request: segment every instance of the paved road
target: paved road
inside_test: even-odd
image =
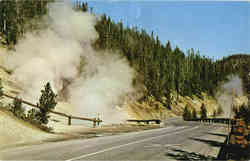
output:
[[[124,134],[112,136],[99,137],[90,139],[82,140],[73,140],[60,142],[48,143],[37,145],[16,148],[10,149],[0,152],[0,160],[65,160],[69,161],[78,160],[164,160],[168,159],[166,155],[166,151],[163,149],[169,146],[176,146],[180,145],[184,142],[192,137],[198,137],[204,135],[215,128],[214,126],[202,125],[195,123],[184,123],[179,120],[170,120],[168,128],[164,128]]]

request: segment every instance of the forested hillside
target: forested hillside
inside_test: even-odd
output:
[[[214,96],[217,88],[221,81],[225,81],[228,75],[235,74],[239,74],[244,81],[245,90],[249,93],[250,88],[249,81],[249,70],[250,60],[249,55],[236,55],[217,61],[207,57],[201,56],[199,52],[191,49],[185,54],[179,47],[173,47],[169,41],[165,45],[160,41],[158,36],[153,33],[149,34],[143,29],[139,29],[136,27],[131,28],[127,27],[121,22],[117,23],[111,20],[111,18],[105,15],[102,15],[95,26],[100,38],[93,44],[96,50],[104,50],[102,49],[117,51],[123,56],[127,58],[131,65],[138,73],[136,78],[133,82],[135,86],[138,84],[142,84],[146,87],[144,100],[149,96],[164,104],[167,108],[171,109],[171,93],[176,92],[178,95],[191,97],[195,95],[201,98],[203,91],[209,95]],[[48,13],[48,3],[54,0],[15,0],[11,1],[7,0],[2,0],[0,3],[0,35],[3,39],[2,44],[9,45],[15,45],[24,34],[27,31],[39,29],[39,19]],[[75,2],[74,6],[76,11],[83,12],[88,12],[88,7],[87,3],[83,3]]]
[[[3,0],[1,1],[0,2],[0,36],[4,38],[3,39],[2,43],[10,45],[13,44],[14,46],[17,42],[18,38],[23,36],[26,31],[29,31],[38,27],[39,19],[43,16],[48,13],[48,8],[47,4],[54,0]]]
[[[221,74],[226,74],[224,75],[233,74],[238,75],[242,78],[244,89],[245,94],[249,95],[250,97],[250,55],[248,54],[237,54],[225,58],[221,60],[216,62],[219,65],[221,69]]]
[[[249,90],[249,84],[246,82],[249,71],[250,59],[249,61],[250,56],[246,54],[236,55],[216,61],[210,58],[206,57],[200,55],[199,51],[195,51],[191,49],[186,53],[182,52],[178,47],[172,48],[170,42],[166,44],[162,44],[157,36],[152,33],[151,35],[147,34],[145,30],[140,30],[136,27],[132,28],[124,27],[123,22],[116,23],[112,21],[110,17],[103,15],[96,28],[100,36],[99,40],[95,44],[97,48],[116,50],[120,50],[122,54],[127,57],[131,64],[140,74],[143,79],[143,82],[147,89],[147,96],[152,95],[159,101],[166,104],[167,107],[170,107],[171,97],[170,93],[176,91],[179,95],[192,97],[194,95],[201,97],[201,93],[205,92],[213,97],[220,82],[226,81],[228,76],[234,74],[240,75],[240,77],[244,79],[244,88]]]

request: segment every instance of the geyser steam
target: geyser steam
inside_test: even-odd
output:
[[[229,81],[222,85],[222,90],[217,93],[216,97],[218,102],[222,108],[224,113],[223,112],[224,117],[230,117],[231,110],[232,106],[233,90],[234,92],[234,96],[243,96],[242,80],[237,76],[231,76],[230,78],[229,76]]]
[[[72,83],[67,87],[69,95],[68,101],[75,106],[72,110],[72,114],[79,115],[96,116],[99,112],[104,120],[120,121],[126,119],[126,115],[114,108],[120,103],[121,97],[133,91],[132,83],[134,72],[129,66],[126,60],[120,57],[118,53],[97,52],[92,49],[91,44],[99,37],[94,27],[97,20],[95,16],[88,13],[77,12],[73,11],[71,7],[64,4],[65,5],[52,5],[50,12],[50,17],[44,21],[49,27],[36,33],[32,33],[26,34],[24,39],[19,42],[16,47],[16,51],[9,56],[6,61],[6,66],[14,71],[13,77],[24,90],[20,95],[25,99],[37,102],[40,95],[40,91],[46,82],[50,82],[54,91],[58,93],[64,88],[63,84],[63,80],[68,80]],[[83,72],[79,74],[80,58],[84,59],[85,64],[83,68]]]

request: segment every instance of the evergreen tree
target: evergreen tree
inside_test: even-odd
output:
[[[20,99],[16,97],[13,101],[12,110],[12,111],[17,117],[24,118],[24,109],[22,107],[22,103],[21,99]]]
[[[192,119],[197,119],[197,114],[196,109],[193,109],[192,114]]]
[[[240,118],[245,119],[243,120],[247,122],[245,123],[250,123],[250,104],[246,105],[247,104],[244,104],[242,105],[238,108],[233,108],[233,110],[235,114],[235,118]]]
[[[3,94],[3,90],[2,79],[0,77],[0,98],[2,98]]]
[[[187,104],[184,109],[183,115],[183,119],[186,120],[190,120],[192,116],[190,109]]]
[[[39,102],[38,106],[40,107],[40,111],[37,115],[38,119],[41,124],[47,124],[48,122],[49,115],[48,115],[50,111],[54,109],[57,103],[56,100],[57,95],[55,94],[51,88],[49,81],[45,86],[45,89],[41,90],[42,95],[41,96],[39,100]]]
[[[108,16],[104,14],[99,19],[95,27],[99,35],[99,37],[93,45],[97,50],[118,50],[120,54],[128,59],[129,63],[136,71],[138,73],[135,82],[143,82],[146,89],[145,98],[152,95],[159,101],[164,104],[167,108],[171,109],[171,93],[177,92],[177,96],[187,96],[192,97],[195,95],[202,99],[202,92],[206,93],[213,96],[216,89],[219,83],[226,80],[227,76],[231,74],[239,74],[243,79],[245,93],[250,93],[250,78],[248,78],[249,68],[250,63],[249,55],[240,54],[236,56],[231,56],[218,61],[201,56],[199,51],[194,51],[194,49],[190,49],[186,54],[177,47],[172,49],[170,41],[163,45],[154,33],[148,33],[143,29],[140,30],[138,27],[125,27],[123,23],[121,22],[116,23]],[[39,22],[42,16],[48,13],[47,4],[54,0],[0,0],[0,34],[8,45],[16,44],[17,42],[27,31],[39,29],[34,22]],[[88,4],[80,0],[76,0],[73,5],[76,10],[82,12],[88,12]]]
[[[202,103],[201,110],[201,119],[206,119],[207,117],[207,110],[204,103]]]

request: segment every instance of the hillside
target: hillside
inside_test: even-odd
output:
[[[218,61],[217,63],[220,68],[223,68],[223,74],[230,75],[228,74],[232,74],[239,75],[240,76],[243,82],[244,89],[244,93],[250,97],[250,67],[249,69],[250,63],[250,54],[237,54],[230,56]]]
[[[0,76],[3,82],[4,92],[14,96],[19,96],[34,103],[38,102],[41,90],[46,82],[50,82],[54,91],[58,95],[56,111],[63,112],[68,114],[93,118],[99,115],[104,121],[103,125],[123,123],[128,119],[154,119],[158,118],[164,120],[168,118],[182,116],[185,107],[187,106],[192,110],[196,110],[199,114],[201,105],[204,104],[210,118],[221,105],[227,115],[229,107],[230,92],[221,100],[228,104],[221,104],[219,93],[222,85],[235,79],[227,79],[232,75],[238,75],[243,81],[244,90],[245,94],[249,94],[249,55],[245,54],[231,56],[222,60],[216,61],[207,57],[201,56],[199,52],[192,49],[185,53],[178,47],[172,48],[170,42],[163,44],[156,35],[147,33],[144,29],[124,27],[123,22],[117,23],[113,22],[110,17],[103,15],[99,17],[88,12],[88,6],[76,4],[73,9],[68,6],[52,6],[50,14],[45,5],[41,7],[42,1],[32,3],[35,7],[31,9],[20,1],[0,1],[9,7],[10,11],[18,8],[24,5],[23,10],[27,13],[31,13],[35,15],[12,13],[0,21],[8,20],[8,27],[0,31],[0,43],[5,47],[0,47]],[[0,120],[8,119],[10,126],[27,131],[24,135],[29,137],[29,133],[36,133],[38,139],[48,135],[14,118],[7,112],[0,112]],[[67,120],[53,116],[50,120],[48,126],[53,127],[57,133],[77,130],[81,126],[66,127]],[[7,131],[2,140],[8,137],[12,138],[12,134],[3,126],[1,130]],[[3,107],[9,106],[10,100],[3,98],[1,102]],[[246,98],[238,98],[238,104],[246,102]],[[20,21],[23,15],[25,21],[21,23],[12,23]],[[44,8],[42,13],[36,12],[40,7]],[[16,141],[21,141],[23,137],[17,137]],[[242,86],[236,82],[236,87]],[[89,127],[88,122],[83,127]]]
[[[35,142],[47,139],[53,137],[53,135],[42,131],[36,127],[28,123],[17,118],[10,113],[10,112],[0,109],[0,121],[1,127],[0,125],[1,133],[0,140],[1,144],[0,148],[7,146],[11,144],[19,144],[31,142]]]

